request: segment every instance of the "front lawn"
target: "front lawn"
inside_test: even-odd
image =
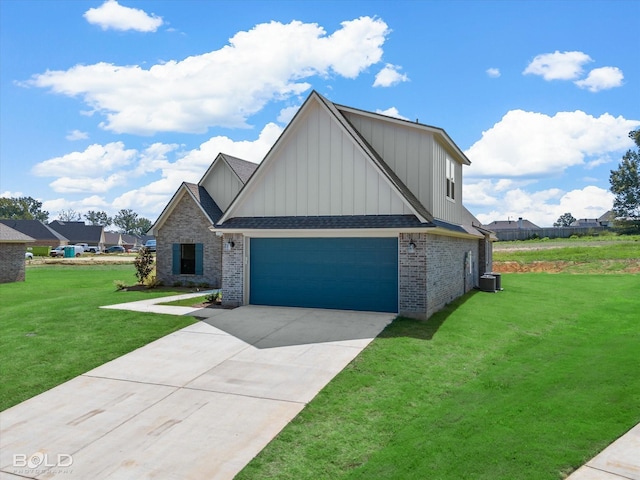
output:
[[[194,322],[193,317],[163,315],[114,310],[98,309],[99,306],[133,301],[185,292],[179,289],[159,289],[131,292],[117,292],[113,281],[120,280],[129,285],[136,283],[133,265],[79,266],[40,266],[27,268],[26,281],[0,285],[0,411],[5,409],[176,330]]]
[[[398,318],[303,410],[298,417],[241,472],[239,479],[357,479],[559,479],[574,470],[640,421],[640,323],[640,275],[511,274],[503,276],[504,291],[494,294],[474,292],[458,300],[426,322]]]

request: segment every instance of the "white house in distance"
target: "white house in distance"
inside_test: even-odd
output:
[[[492,236],[462,204],[462,169],[471,163],[444,130],[336,104],[313,91],[259,166],[243,182],[220,154],[199,185],[183,184],[151,230],[158,240],[158,265],[173,265],[169,278],[190,278],[196,284],[211,270],[220,270],[224,304],[230,306],[254,304],[393,312],[418,318],[426,318],[452,300],[478,285],[480,276],[492,268]],[[157,278],[164,281],[161,270]],[[221,171],[217,179],[214,170]],[[181,236],[176,233],[178,223]]]

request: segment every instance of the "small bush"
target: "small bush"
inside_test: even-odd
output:
[[[222,298],[222,292],[220,291],[215,291],[205,296],[206,301],[210,303],[217,303],[221,302]]]
[[[154,266],[153,267],[154,260],[153,256],[150,250],[146,248],[141,248],[135,258],[134,263],[136,270],[136,276],[140,285],[143,285],[148,276],[150,275],[153,270]]]
[[[124,281],[120,280],[114,280],[114,284],[116,287],[116,288],[118,291],[123,290],[127,288],[127,285]]]

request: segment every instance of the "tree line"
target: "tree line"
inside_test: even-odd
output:
[[[150,220],[140,216],[131,209],[121,209],[113,218],[104,211],[97,211],[91,210],[83,214],[72,209],[59,211],[58,220],[65,222],[76,222],[83,221],[89,225],[99,225],[107,228],[112,225],[118,228],[122,233],[136,235],[145,235],[152,225]],[[18,197],[16,198],[0,198],[0,218],[20,220],[38,220],[44,223],[49,223],[49,212],[42,209],[42,202],[30,197]]]

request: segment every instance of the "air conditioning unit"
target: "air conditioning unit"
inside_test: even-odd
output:
[[[481,291],[488,292],[496,292],[496,277],[493,275],[485,274],[480,277],[480,282],[479,287]]]

